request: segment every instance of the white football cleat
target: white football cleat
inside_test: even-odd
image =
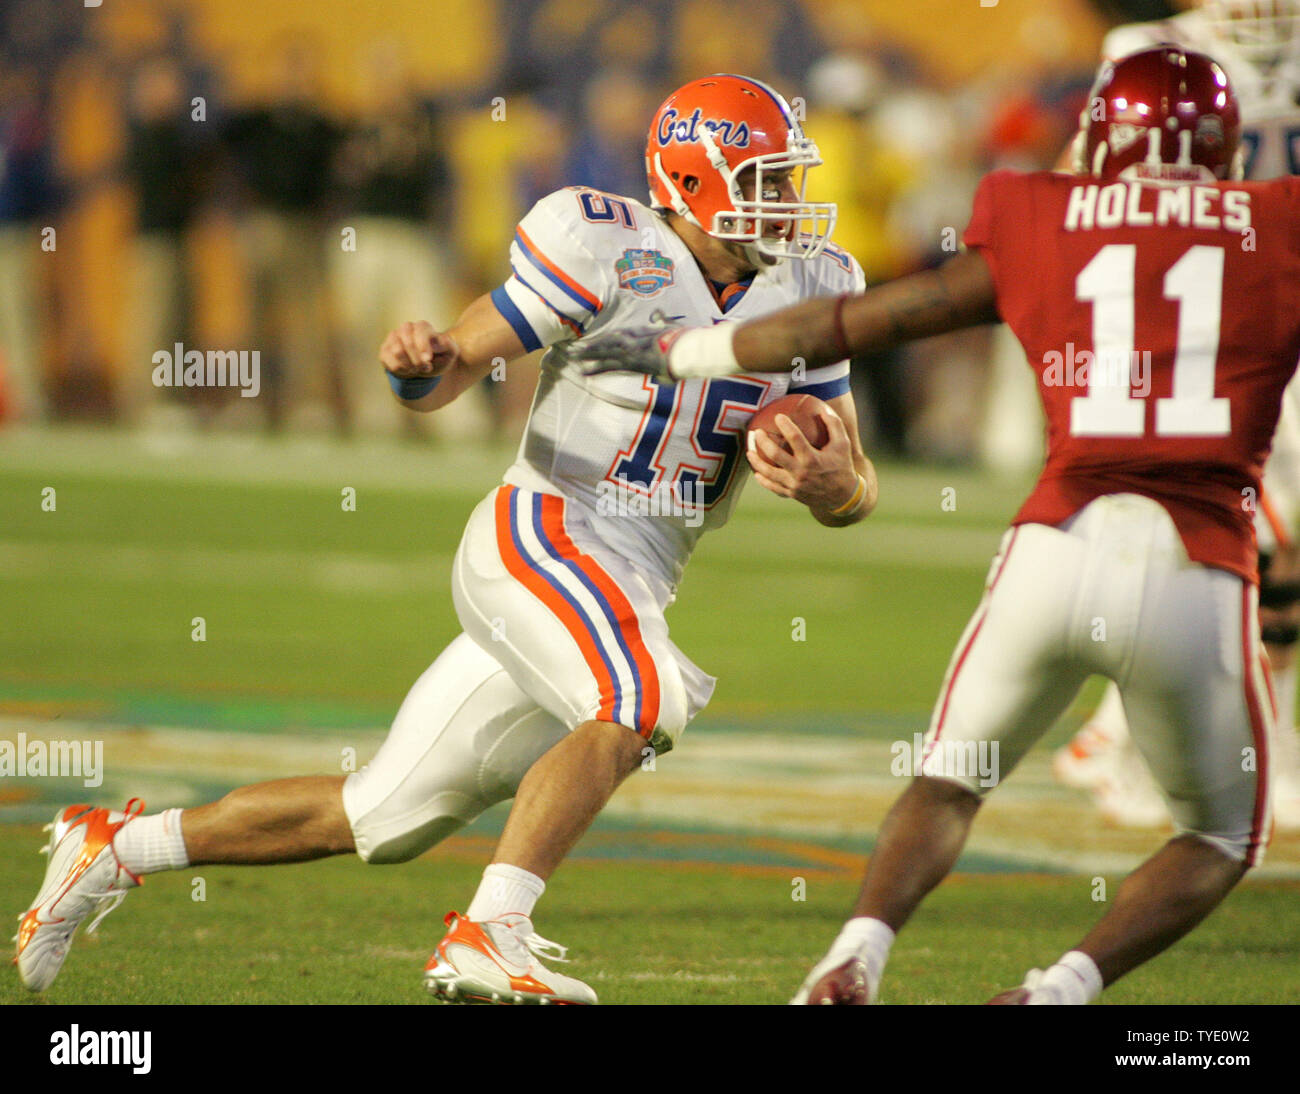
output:
[[[449,929],[429,960],[424,973],[425,987],[434,995],[449,1002],[513,1004],[554,1004],[589,1005],[598,1003],[595,992],[583,982],[547,969],[537,958],[537,954],[564,962],[566,948],[537,936],[527,915],[512,914],[490,921],[474,922],[453,911],[444,920]]]
[[[1098,727],[1090,723],[1079,730],[1071,740],[1052,755],[1052,771],[1055,778],[1064,785],[1078,789],[1093,790],[1114,771],[1119,748],[1115,741]]]
[[[1082,998],[1072,999],[1060,984],[1046,983],[1047,975],[1046,971],[1032,968],[1026,975],[1022,986],[1002,992],[990,999],[986,1005],[1069,1005],[1083,1003]]]
[[[986,1005],[1028,1005],[1045,1003],[1049,1000],[1033,998],[1044,975],[1043,970],[1031,969],[1027,974],[1022,985],[1002,992],[990,999]]]
[[[1112,682],[1107,687],[1098,705],[1089,718],[1068,743],[1054,753],[1052,761],[1053,776],[1061,783],[1078,789],[1093,790],[1112,774],[1129,739],[1127,721],[1118,688]]]
[[[871,984],[866,965],[858,956],[832,953],[820,961],[809,973],[791,1001],[789,1005],[870,1005],[876,1002],[877,986]]]
[[[18,917],[20,921],[15,959],[23,985],[33,992],[44,991],[53,983],[63,964],[78,926],[92,912],[97,912],[86,931],[92,933],[100,921],[124,899],[127,890],[140,884],[140,879],[128,872],[118,860],[111,841],[119,830],[142,812],[145,802],[132,798],[122,813],[80,804],[61,810],[44,830],[52,832],[49,844],[43,850],[50,858],[42,886],[29,910]]]

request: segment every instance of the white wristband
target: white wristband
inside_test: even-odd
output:
[[[732,347],[736,327],[735,323],[724,323],[708,328],[687,329],[673,341],[668,354],[669,371],[675,379],[698,377],[707,378],[726,376],[741,371]]]

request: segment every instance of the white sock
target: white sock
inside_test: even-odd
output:
[[[190,864],[182,833],[181,809],[174,808],[155,815],[140,816],[124,825],[114,837],[113,846],[119,860],[125,869],[136,875],[186,868]]]
[[[867,970],[869,987],[873,996],[878,988],[896,933],[884,922],[870,917],[855,917],[846,923],[828,953],[828,957],[857,957],[862,960]]]
[[[481,883],[466,913],[468,919],[479,922],[495,919],[513,913],[531,916],[534,906],[545,890],[545,882],[539,877],[525,870],[504,863],[493,863],[485,869]]]
[[[1080,951],[1070,951],[1044,972],[1031,994],[1029,1001],[1030,1005],[1051,1004],[1082,1005],[1090,1003],[1100,995],[1103,986],[1100,972],[1091,958]]]

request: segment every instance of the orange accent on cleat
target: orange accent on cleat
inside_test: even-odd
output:
[[[14,960],[24,986],[35,992],[47,989],[59,973],[76,930],[87,916],[96,911],[86,931],[92,933],[100,921],[122,901],[127,890],[140,884],[142,880],[122,866],[111,844],[117,832],[143,811],[144,802],[133,797],[120,815],[82,803],[62,809],[48,827],[53,832],[47,849],[50,859],[42,886],[34,902],[21,917]]]
[[[425,966],[425,985],[431,993],[450,1002],[592,1004],[596,1002],[595,992],[580,981],[549,970],[536,959],[536,953],[546,953],[563,960],[564,949],[535,935],[527,916],[510,915],[484,923],[475,922],[453,911],[443,919],[449,930]]]

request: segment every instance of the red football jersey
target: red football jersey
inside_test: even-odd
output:
[[[1300,179],[1192,184],[1113,182],[1060,174],[999,171],[982,180],[964,240],[985,256],[995,280],[999,313],[1022,343],[1037,377],[1047,421],[1047,457],[1039,482],[1013,522],[1058,525],[1099,495],[1131,492],[1156,499],[1169,510],[1192,560],[1258,580],[1253,518],[1282,395],[1300,356]]]

